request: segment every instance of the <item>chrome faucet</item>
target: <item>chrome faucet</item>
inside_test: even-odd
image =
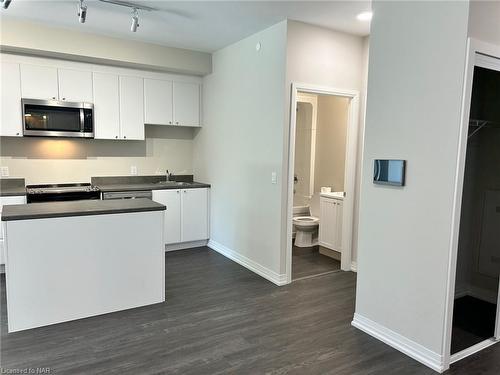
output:
[[[166,181],[172,181],[173,174],[169,172],[168,168],[166,171]]]

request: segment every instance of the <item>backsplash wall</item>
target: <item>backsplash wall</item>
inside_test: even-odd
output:
[[[90,182],[91,176],[118,175],[131,175],[131,166],[136,166],[138,175],[162,173],[167,169],[176,173],[192,174],[193,136],[197,129],[177,127],[146,126],[146,141],[138,141],[90,140],[51,138],[16,138],[4,137],[0,138],[0,165],[9,167],[9,177],[24,177],[27,184],[77,182]]]

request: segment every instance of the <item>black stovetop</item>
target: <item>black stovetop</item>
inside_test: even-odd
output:
[[[27,199],[28,203],[40,202],[61,201],[92,199],[100,199],[100,190],[89,183],[67,183],[63,184],[52,184],[30,185],[26,185]]]

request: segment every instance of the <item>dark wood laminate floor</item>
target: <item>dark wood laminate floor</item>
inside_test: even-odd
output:
[[[298,281],[288,286],[278,287],[207,248],[200,248],[166,254],[167,274],[167,302],[151,306],[10,334],[6,333],[5,280],[1,284],[1,359],[3,368],[17,369],[48,367],[52,369],[52,374],[326,374],[399,374],[433,374],[433,371],[375,339],[353,328],[350,324],[354,309],[355,275],[350,272],[339,272]],[[500,346],[488,349],[453,368],[450,374],[498,374],[500,370]]]
[[[293,245],[292,252],[292,279],[294,280],[326,273],[329,272],[340,270],[340,262],[334,259],[319,253],[319,246],[316,246],[308,248],[300,248]]]

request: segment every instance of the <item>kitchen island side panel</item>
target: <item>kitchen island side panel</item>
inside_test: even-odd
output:
[[[165,272],[163,238],[163,211],[142,212],[11,221],[4,222],[6,231],[6,274],[8,325],[9,332],[13,332],[93,316],[165,301]]]

